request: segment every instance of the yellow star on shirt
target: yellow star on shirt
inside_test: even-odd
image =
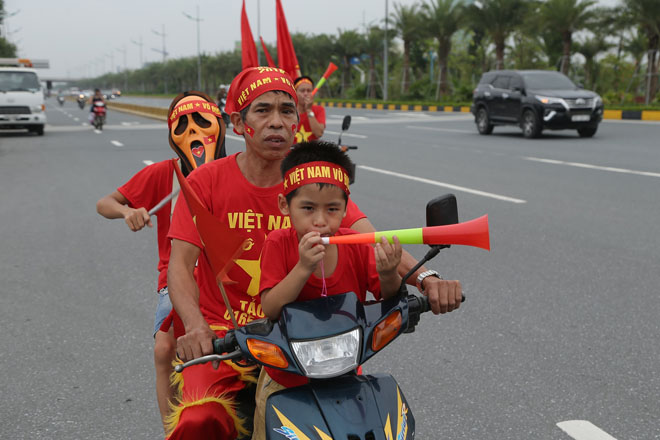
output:
[[[313,132],[308,132],[306,131],[304,126],[300,125],[299,130],[296,134],[295,138],[297,144],[304,141],[308,141]]]
[[[260,270],[260,256],[258,260],[246,260],[238,259],[234,262],[243,269],[251,278],[251,280],[246,293],[250,296],[255,296],[259,294]]]

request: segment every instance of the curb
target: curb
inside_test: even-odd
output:
[[[132,104],[121,103],[113,102],[107,102],[106,105],[109,109],[111,109],[140,116],[147,117],[158,120],[167,121],[167,117],[168,109],[166,108],[143,106]]]
[[[393,104],[354,103],[348,102],[333,102],[321,101],[317,104],[327,107],[365,109],[378,110],[422,111],[437,112],[453,112],[470,113],[470,106],[445,106],[423,105]],[[644,110],[604,110],[603,119],[618,120],[660,121],[660,111]]]

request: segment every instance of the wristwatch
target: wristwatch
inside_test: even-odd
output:
[[[440,279],[442,279],[442,278],[437,271],[433,270],[428,270],[423,272],[417,277],[416,281],[416,285],[419,291],[423,293],[423,288],[422,284],[424,279],[430,276],[434,276]]]
[[[308,116],[311,117],[315,117],[315,116],[314,112],[310,110],[308,113]]]

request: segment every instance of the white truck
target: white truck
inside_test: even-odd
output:
[[[0,58],[0,130],[7,129],[26,129],[39,135],[43,135],[46,121],[44,93],[36,71],[33,67],[48,68],[48,61],[21,59]]]

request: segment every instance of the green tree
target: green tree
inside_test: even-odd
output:
[[[410,56],[411,48],[415,42],[424,37],[420,30],[420,15],[419,6],[415,4],[408,6],[397,4],[394,5],[394,11],[390,16],[398,37],[402,39],[403,43],[403,59],[402,70],[401,93],[405,95],[408,93],[410,81]]]
[[[568,74],[570,67],[570,62],[573,34],[586,28],[594,17],[594,11],[590,8],[597,2],[594,0],[548,0],[541,4],[540,12],[544,25],[544,31],[553,33],[554,32],[561,36],[562,42],[562,55],[560,69],[563,74]]]
[[[596,31],[592,36],[585,39],[584,41],[575,43],[575,51],[585,56],[585,64],[584,68],[585,78],[584,84],[588,89],[595,90],[597,89],[596,84],[598,72],[598,64],[595,59],[597,55],[606,51],[613,47],[613,45],[605,40],[605,34]]]
[[[514,31],[522,26],[526,13],[530,7],[529,0],[482,0],[478,3],[474,3],[469,7],[470,11],[469,16],[474,28],[483,29],[489,36],[495,45],[496,57],[496,69],[504,69],[504,55],[507,39]]]
[[[350,67],[351,69],[350,60],[352,57],[361,55],[364,45],[364,37],[357,30],[349,30],[345,31],[339,30],[339,35],[336,41],[335,52],[341,61],[342,68],[341,91],[341,95],[345,96],[347,89],[347,85],[351,77]]]
[[[657,60],[660,43],[660,2],[657,0],[624,0],[624,4],[633,18],[639,25],[642,31],[646,35],[647,41],[647,70],[646,103],[650,103],[655,96],[658,84],[658,69]]]
[[[449,93],[448,80],[448,62],[452,47],[452,37],[461,27],[465,20],[465,9],[461,0],[430,0],[422,5],[424,26],[432,36],[436,39],[438,56],[439,69],[438,84],[435,97],[437,101],[440,95],[445,96]]]

